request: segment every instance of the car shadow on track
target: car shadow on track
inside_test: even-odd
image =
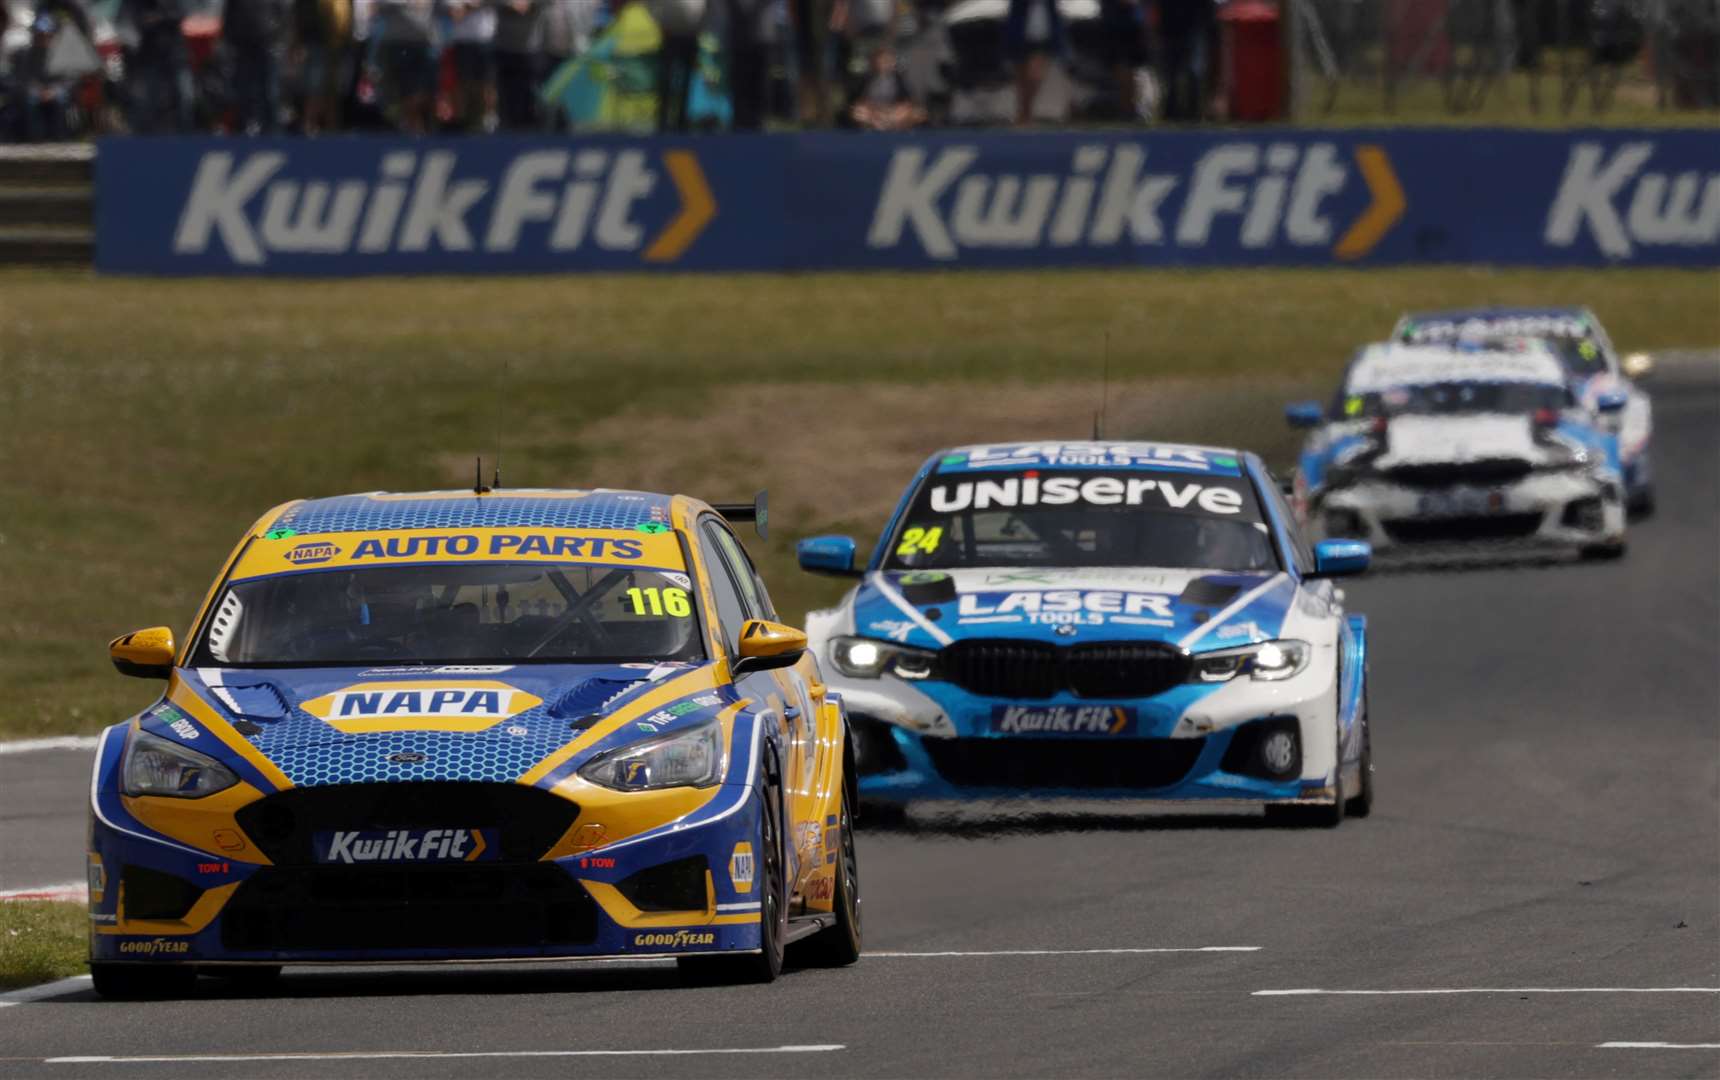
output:
[[[1035,810],[978,817],[937,815],[866,819],[863,813],[859,822],[862,832],[895,836],[967,839],[989,839],[1021,835],[1041,836],[1048,833],[1155,832],[1210,830],[1246,831],[1281,828],[1258,814],[1190,813],[1186,814],[1140,813],[1083,813],[1048,810]]]

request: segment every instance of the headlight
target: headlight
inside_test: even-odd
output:
[[[726,755],[721,726],[714,721],[689,730],[648,739],[611,751],[580,768],[579,773],[584,779],[615,790],[634,791],[683,786],[708,787],[721,782],[726,770]]]
[[[1297,640],[1280,640],[1198,654],[1194,656],[1190,681],[1200,683],[1223,683],[1245,673],[1261,681],[1276,681],[1291,678],[1306,668],[1311,654],[1309,643]]]
[[[916,680],[930,677],[935,668],[937,654],[933,651],[907,647],[858,637],[838,637],[832,640],[831,654],[835,666],[845,675],[858,678],[877,678],[886,671],[904,679]]]
[[[123,789],[127,795],[152,795],[191,798],[204,797],[239,783],[237,775],[224,765],[210,757],[158,736],[138,731],[128,747],[123,767]]]

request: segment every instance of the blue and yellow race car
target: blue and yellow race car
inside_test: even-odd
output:
[[[672,956],[697,979],[770,981],[790,944],[807,964],[850,964],[860,955],[859,886],[850,815],[856,796],[846,720],[799,631],[779,623],[766,590],[725,518],[762,518],[762,505],[716,509],[690,498],[629,491],[372,493],[291,503],[267,512],[233,549],[183,645],[163,626],[124,635],[109,647],[120,672],[168,682],[160,701],[102,734],[93,772],[89,864],[93,984],[104,996],[164,996],[186,991],[197,974],[268,979],[292,962],[386,962]]]

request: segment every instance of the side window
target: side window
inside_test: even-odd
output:
[[[1299,573],[1305,574],[1312,572],[1314,565],[1313,552],[1302,531],[1299,522],[1286,501],[1275,478],[1268,473],[1269,484],[1266,489],[1266,496],[1274,504],[1275,514],[1284,524],[1290,540],[1291,554]]]
[[[713,524],[712,528],[748,604],[752,617],[776,620],[777,615],[763,583],[743,545],[729,530]]]
[[[702,529],[702,554],[704,570],[716,601],[722,638],[731,657],[738,652],[739,633],[742,625],[749,617],[747,605],[723,554],[721,544],[715,534],[722,532],[708,523]]]

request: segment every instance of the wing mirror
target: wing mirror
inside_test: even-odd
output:
[[[1603,392],[1596,397],[1596,410],[1603,414],[1615,414],[1621,412],[1628,403],[1628,396],[1620,391],[1611,390]]]
[[[1371,561],[1371,545],[1364,540],[1322,540],[1314,546],[1314,572],[1310,577],[1329,578],[1359,574],[1367,569]]]
[[[854,567],[857,548],[856,541],[850,536],[826,535],[804,539],[797,544],[797,558],[800,568],[808,572],[845,576],[859,576],[861,572]]]
[[[790,666],[797,663],[808,647],[808,640],[804,632],[784,624],[763,620],[752,619],[745,622],[741,628],[739,646],[739,657],[732,666],[731,672],[734,677],[753,672],[771,670]]]
[[[1624,374],[1633,379],[1645,378],[1653,373],[1655,365],[1652,357],[1646,353],[1639,352],[1626,355],[1621,362],[1621,367]]]
[[[1311,428],[1319,426],[1323,418],[1323,408],[1318,401],[1299,401],[1285,406],[1285,419],[1292,428]]]
[[[109,645],[110,660],[121,674],[144,678],[168,678],[173,668],[175,656],[175,644],[172,629],[159,626],[133,632],[113,640]]]

